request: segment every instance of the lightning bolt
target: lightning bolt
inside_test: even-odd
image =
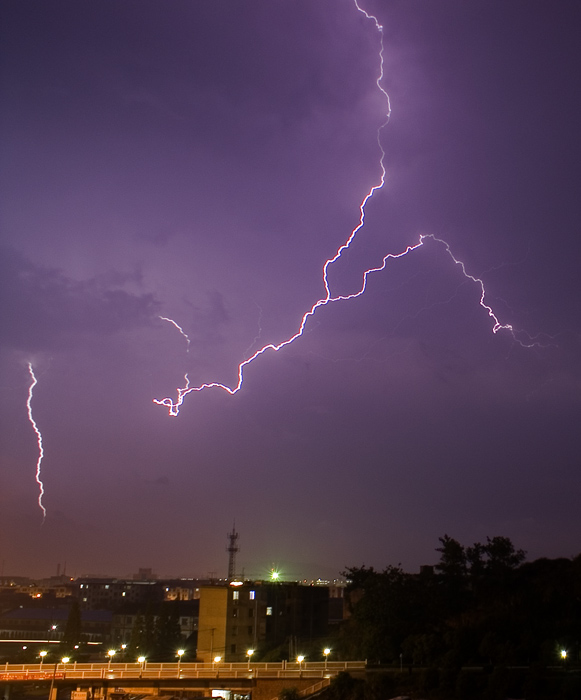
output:
[[[347,239],[337,250],[335,254],[324,262],[322,276],[325,292],[325,296],[317,301],[303,315],[297,331],[287,339],[277,344],[271,343],[265,345],[238,365],[238,382],[232,386],[219,382],[209,382],[196,386],[191,386],[188,374],[184,375],[185,386],[177,389],[177,400],[173,402],[172,398],[153,399],[154,403],[168,408],[169,416],[177,416],[185,398],[188,394],[212,388],[219,388],[231,395],[236,394],[243,386],[245,368],[259,357],[269,351],[277,352],[292,343],[303,334],[308,321],[319,309],[332,303],[354,299],[364,294],[369,276],[384,270],[390,260],[401,258],[424,246],[428,239],[442,245],[454,263],[459,266],[464,276],[480,288],[480,306],[486,311],[493,322],[492,332],[496,334],[500,331],[507,331],[517,343],[524,347],[530,347],[541,344],[529,337],[528,341],[521,341],[517,336],[517,332],[512,325],[502,323],[486,300],[486,293],[483,280],[468,273],[464,262],[455,257],[446,241],[431,234],[421,234],[417,243],[408,245],[405,249],[397,253],[389,253],[384,256],[380,265],[366,270],[363,274],[361,286],[359,290],[350,294],[332,294],[328,276],[329,269],[351,245],[359,232],[365,226],[365,212],[367,204],[374,194],[384,186],[386,174],[384,162],[385,154],[381,141],[381,133],[388,123],[391,113],[390,97],[381,84],[384,74],[384,55],[383,28],[375,16],[369,14],[354,0],[355,8],[374,24],[380,38],[379,63],[379,72],[376,83],[386,102],[386,118],[377,131],[377,141],[380,153],[380,177],[378,182],[372,186],[364,197],[359,207],[359,222]],[[165,318],[178,327],[176,323]]]
[[[186,340],[186,352],[189,352],[190,346],[190,339],[188,335],[184,331],[180,325],[173,319],[167,317],[159,316],[160,319],[169,323],[173,325],[180,333]]]
[[[36,434],[39,454],[36,466],[36,472],[35,476],[39,489],[38,504],[43,513],[43,523],[47,513],[42,501],[44,494],[44,485],[41,478],[41,465],[44,455],[42,435],[32,415],[32,405],[33,391],[38,382],[34,372],[32,364],[29,361],[28,368],[31,379],[31,383],[29,387],[27,405],[28,418]]]

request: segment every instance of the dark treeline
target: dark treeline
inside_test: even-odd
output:
[[[542,559],[525,563],[525,551],[515,549],[509,538],[497,537],[466,547],[445,534],[440,540],[440,562],[434,567],[428,567],[419,574],[407,574],[394,565],[380,571],[364,567],[347,569],[350,618],[342,628],[339,642],[345,658],[364,658],[377,663],[400,662],[425,666],[482,664],[527,665],[538,663],[549,665],[562,663],[561,651],[566,650],[568,662],[579,662],[579,642],[581,626],[581,555],[571,559]]]
[[[495,681],[520,673],[522,695],[524,685],[529,684],[527,697],[535,697],[534,685],[542,685],[538,678],[556,673],[576,674],[580,660],[581,622],[581,555],[571,559],[540,559],[526,563],[524,551],[516,549],[510,539],[502,537],[487,538],[486,542],[465,546],[447,535],[440,538],[439,561],[434,567],[423,567],[420,574],[410,574],[395,566],[389,566],[382,571],[362,566],[347,569],[344,575],[348,578],[347,601],[350,616],[341,627],[336,644],[341,658],[367,659],[369,663],[392,667],[417,680],[421,678],[424,694],[430,685],[438,697],[437,688],[448,687],[448,697],[472,696],[465,692],[455,693],[457,684],[470,683],[476,676],[468,677],[466,669],[477,667]],[[510,667],[526,667],[526,672],[514,672]]]

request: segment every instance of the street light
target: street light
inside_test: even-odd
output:
[[[137,660],[140,664],[140,673],[139,678],[142,678],[144,668],[145,660],[146,662],[146,657],[144,656],[139,656]]]
[[[217,666],[220,662],[222,659],[222,657],[217,655],[218,656],[215,656],[213,660],[214,662],[214,666],[216,669],[216,677],[220,676],[219,675],[219,665],[217,668]]]
[[[181,659],[185,651],[184,649],[180,649],[177,651],[178,661],[177,675],[178,679],[180,677],[180,673]]]
[[[299,665],[299,677],[301,676],[302,672],[302,664],[304,660],[305,657],[303,655],[299,655],[298,657],[297,655],[297,661]]]
[[[564,660],[567,658],[567,651],[564,649],[562,649],[560,653],[561,658]]]
[[[110,670],[111,666],[112,659],[116,652],[116,650],[112,649],[110,649],[107,653],[109,658],[108,665],[108,670]]]
[[[42,671],[42,667],[44,659],[48,652],[45,650],[43,650],[39,652],[40,660],[40,668]]]
[[[63,679],[66,678],[66,664],[70,661],[70,657],[66,656],[61,658],[61,660],[64,667],[63,670]]]
[[[251,658],[254,653],[254,649],[248,649],[246,653],[248,658],[248,670],[250,670],[250,668]]]
[[[325,659],[325,670],[327,670],[327,667],[328,657],[331,652],[331,649],[329,648],[325,648],[323,651],[323,652]]]

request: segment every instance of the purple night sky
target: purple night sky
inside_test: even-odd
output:
[[[288,577],[335,577],[345,566],[398,564],[410,571],[437,559],[438,537],[446,533],[466,544],[503,534],[534,557],[573,556],[581,551],[581,302],[579,265],[581,258],[581,94],[579,87],[581,5],[578,1],[496,0],[359,0],[384,25],[384,80],[393,115],[382,133],[387,183],[367,204],[365,226],[328,275],[333,294],[349,294],[360,288],[363,272],[427,234],[442,238],[487,288],[487,300],[500,320],[535,336],[544,347],[523,348],[506,332],[492,333],[493,322],[479,303],[480,290],[433,240],[369,278],[364,296],[318,309],[301,338],[276,354],[270,350],[246,368],[243,389],[233,397],[217,388],[187,396],[177,418],[151,399],[175,396],[187,371],[193,385],[214,381],[235,385],[238,364],[266,343],[279,343],[297,332],[303,314],[325,294],[321,270],[358,224],[360,202],[381,177],[377,130],[385,120],[386,102],[378,87],[380,34],[350,0],[26,0],[6,0],[0,21],[1,103],[2,345],[0,351],[0,553],[4,574],[51,575],[66,560],[69,574],[105,573],[124,575],[149,566],[160,575],[226,575],[226,534],[235,519],[240,536],[239,564],[248,576],[263,577],[274,564]],[[36,437],[27,414],[30,361],[38,378],[31,409],[43,437],[46,521],[38,505]],[[174,318],[191,339],[190,350],[176,328],[158,316]]]

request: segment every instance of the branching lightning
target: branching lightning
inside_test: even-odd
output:
[[[531,347],[539,344],[529,337],[527,343],[518,339],[517,332],[512,325],[501,322],[485,299],[486,293],[483,280],[467,272],[464,262],[456,258],[447,242],[430,234],[422,234],[417,242],[408,246],[398,253],[389,253],[384,256],[380,265],[366,270],[363,274],[361,286],[359,290],[350,294],[332,294],[328,276],[329,269],[351,245],[358,233],[365,226],[365,210],[368,202],[378,190],[382,189],[385,182],[386,172],[384,163],[385,153],[381,143],[381,133],[390,120],[391,106],[389,96],[381,84],[384,74],[384,53],[383,28],[375,16],[369,14],[354,0],[355,8],[374,24],[380,38],[379,63],[379,73],[376,83],[386,102],[386,118],[377,131],[377,141],[380,153],[379,163],[380,169],[380,177],[378,182],[372,186],[364,197],[359,208],[359,222],[347,239],[337,250],[335,254],[324,262],[322,276],[326,296],[316,301],[302,317],[297,331],[287,339],[277,344],[271,343],[265,345],[238,365],[238,379],[236,384],[232,386],[218,382],[209,382],[196,386],[191,386],[187,372],[184,377],[185,385],[177,390],[177,399],[175,403],[171,398],[153,399],[155,404],[167,407],[170,416],[177,416],[185,398],[188,394],[212,388],[220,388],[232,396],[242,388],[245,368],[262,355],[270,350],[277,352],[303,335],[308,320],[321,308],[335,302],[352,300],[365,293],[368,279],[371,274],[383,271],[389,261],[401,258],[424,246],[428,239],[442,245],[454,263],[459,266],[464,276],[480,287],[480,306],[486,310],[493,323],[492,332],[507,331],[517,343],[524,347]],[[175,325],[187,339],[181,328],[172,319],[163,319]]]
[[[184,331],[180,325],[173,319],[167,317],[159,316],[160,320],[166,321],[174,326],[186,340],[186,352],[189,352],[190,346],[190,339],[188,335]]]
[[[28,418],[36,434],[39,454],[36,466],[36,481],[39,486],[39,491],[38,504],[43,513],[43,523],[47,513],[42,501],[44,493],[44,485],[41,476],[41,465],[44,455],[42,435],[32,415],[32,405],[33,391],[38,382],[31,363],[29,361],[28,369],[32,380],[29,389],[27,403]]]

